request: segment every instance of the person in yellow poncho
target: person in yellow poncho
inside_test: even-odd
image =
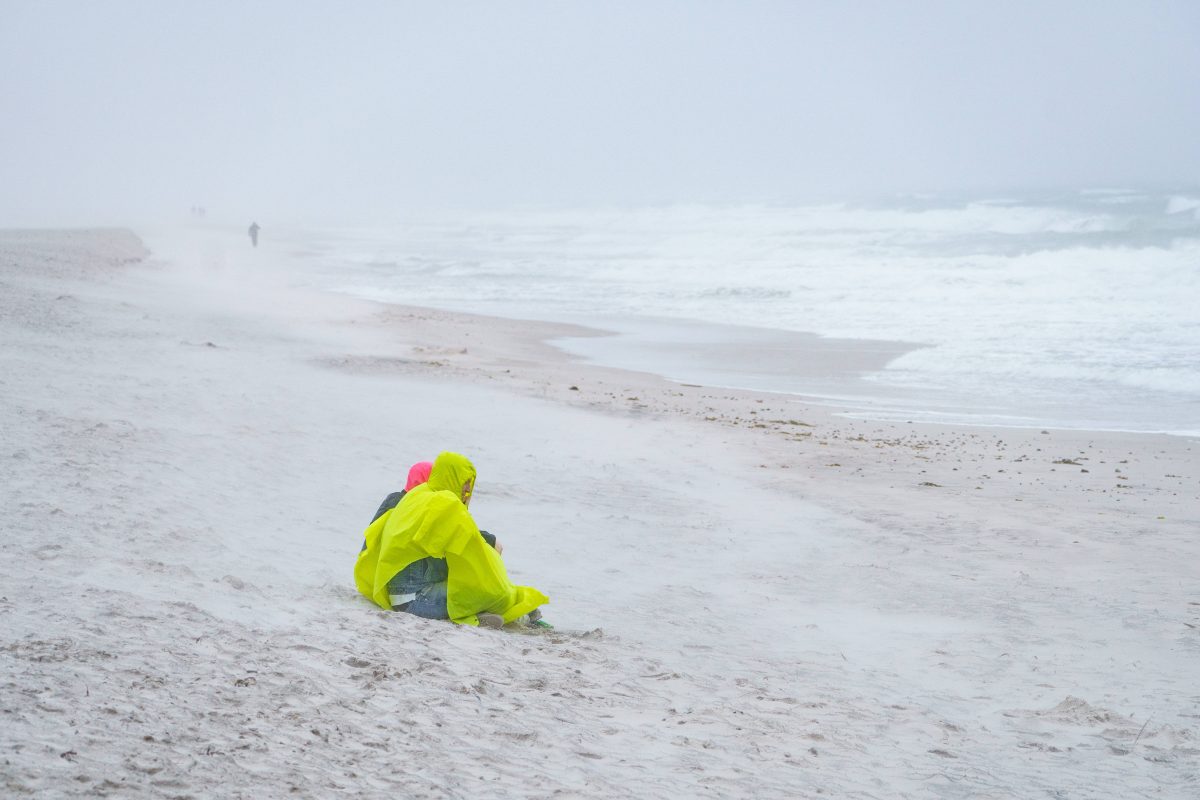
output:
[[[536,588],[512,585],[499,554],[485,541],[468,510],[477,472],[465,455],[443,451],[434,462],[427,482],[409,490],[398,504],[371,523],[364,533],[365,544],[355,564],[354,575],[358,591],[384,609],[408,611],[427,618],[448,619],[460,624],[506,624],[531,615],[536,619],[539,607],[550,600]]]

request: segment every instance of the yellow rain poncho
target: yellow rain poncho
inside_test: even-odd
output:
[[[484,540],[464,503],[474,485],[475,469],[469,460],[459,454],[444,452],[436,459],[428,481],[408,492],[398,505],[373,522],[365,531],[365,547],[360,553],[353,570],[358,591],[384,609],[392,609],[387,584],[399,572],[413,562],[428,557],[445,559],[448,567],[447,610],[451,620],[459,624],[478,625],[477,613],[497,613],[508,623],[548,602],[548,598],[533,587],[513,586],[498,553]]]

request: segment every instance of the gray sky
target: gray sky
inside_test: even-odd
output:
[[[913,192],[988,192],[1035,188],[1200,184],[1200,2],[732,2],[639,0],[635,2],[47,2],[0,0],[0,225],[116,222],[182,215],[196,202],[231,218],[332,220],[377,219],[413,207],[591,206],[678,203],[812,202]]]

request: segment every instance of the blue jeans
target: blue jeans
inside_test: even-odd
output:
[[[447,602],[447,583],[448,569],[444,559],[429,557],[414,562],[403,569],[388,582],[387,587],[389,595],[417,594],[415,598],[409,601],[398,609],[427,619],[448,619]]]
[[[447,583],[444,581],[428,587],[417,593],[417,597],[406,604],[402,610],[408,613],[429,619],[448,619],[447,602]]]

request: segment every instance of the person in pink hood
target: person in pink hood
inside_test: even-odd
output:
[[[406,493],[416,486],[426,482],[433,466],[432,462],[419,462],[412,465],[408,473],[406,484],[404,490],[390,493],[384,500],[373,517],[372,523],[386,512],[397,505]]]

